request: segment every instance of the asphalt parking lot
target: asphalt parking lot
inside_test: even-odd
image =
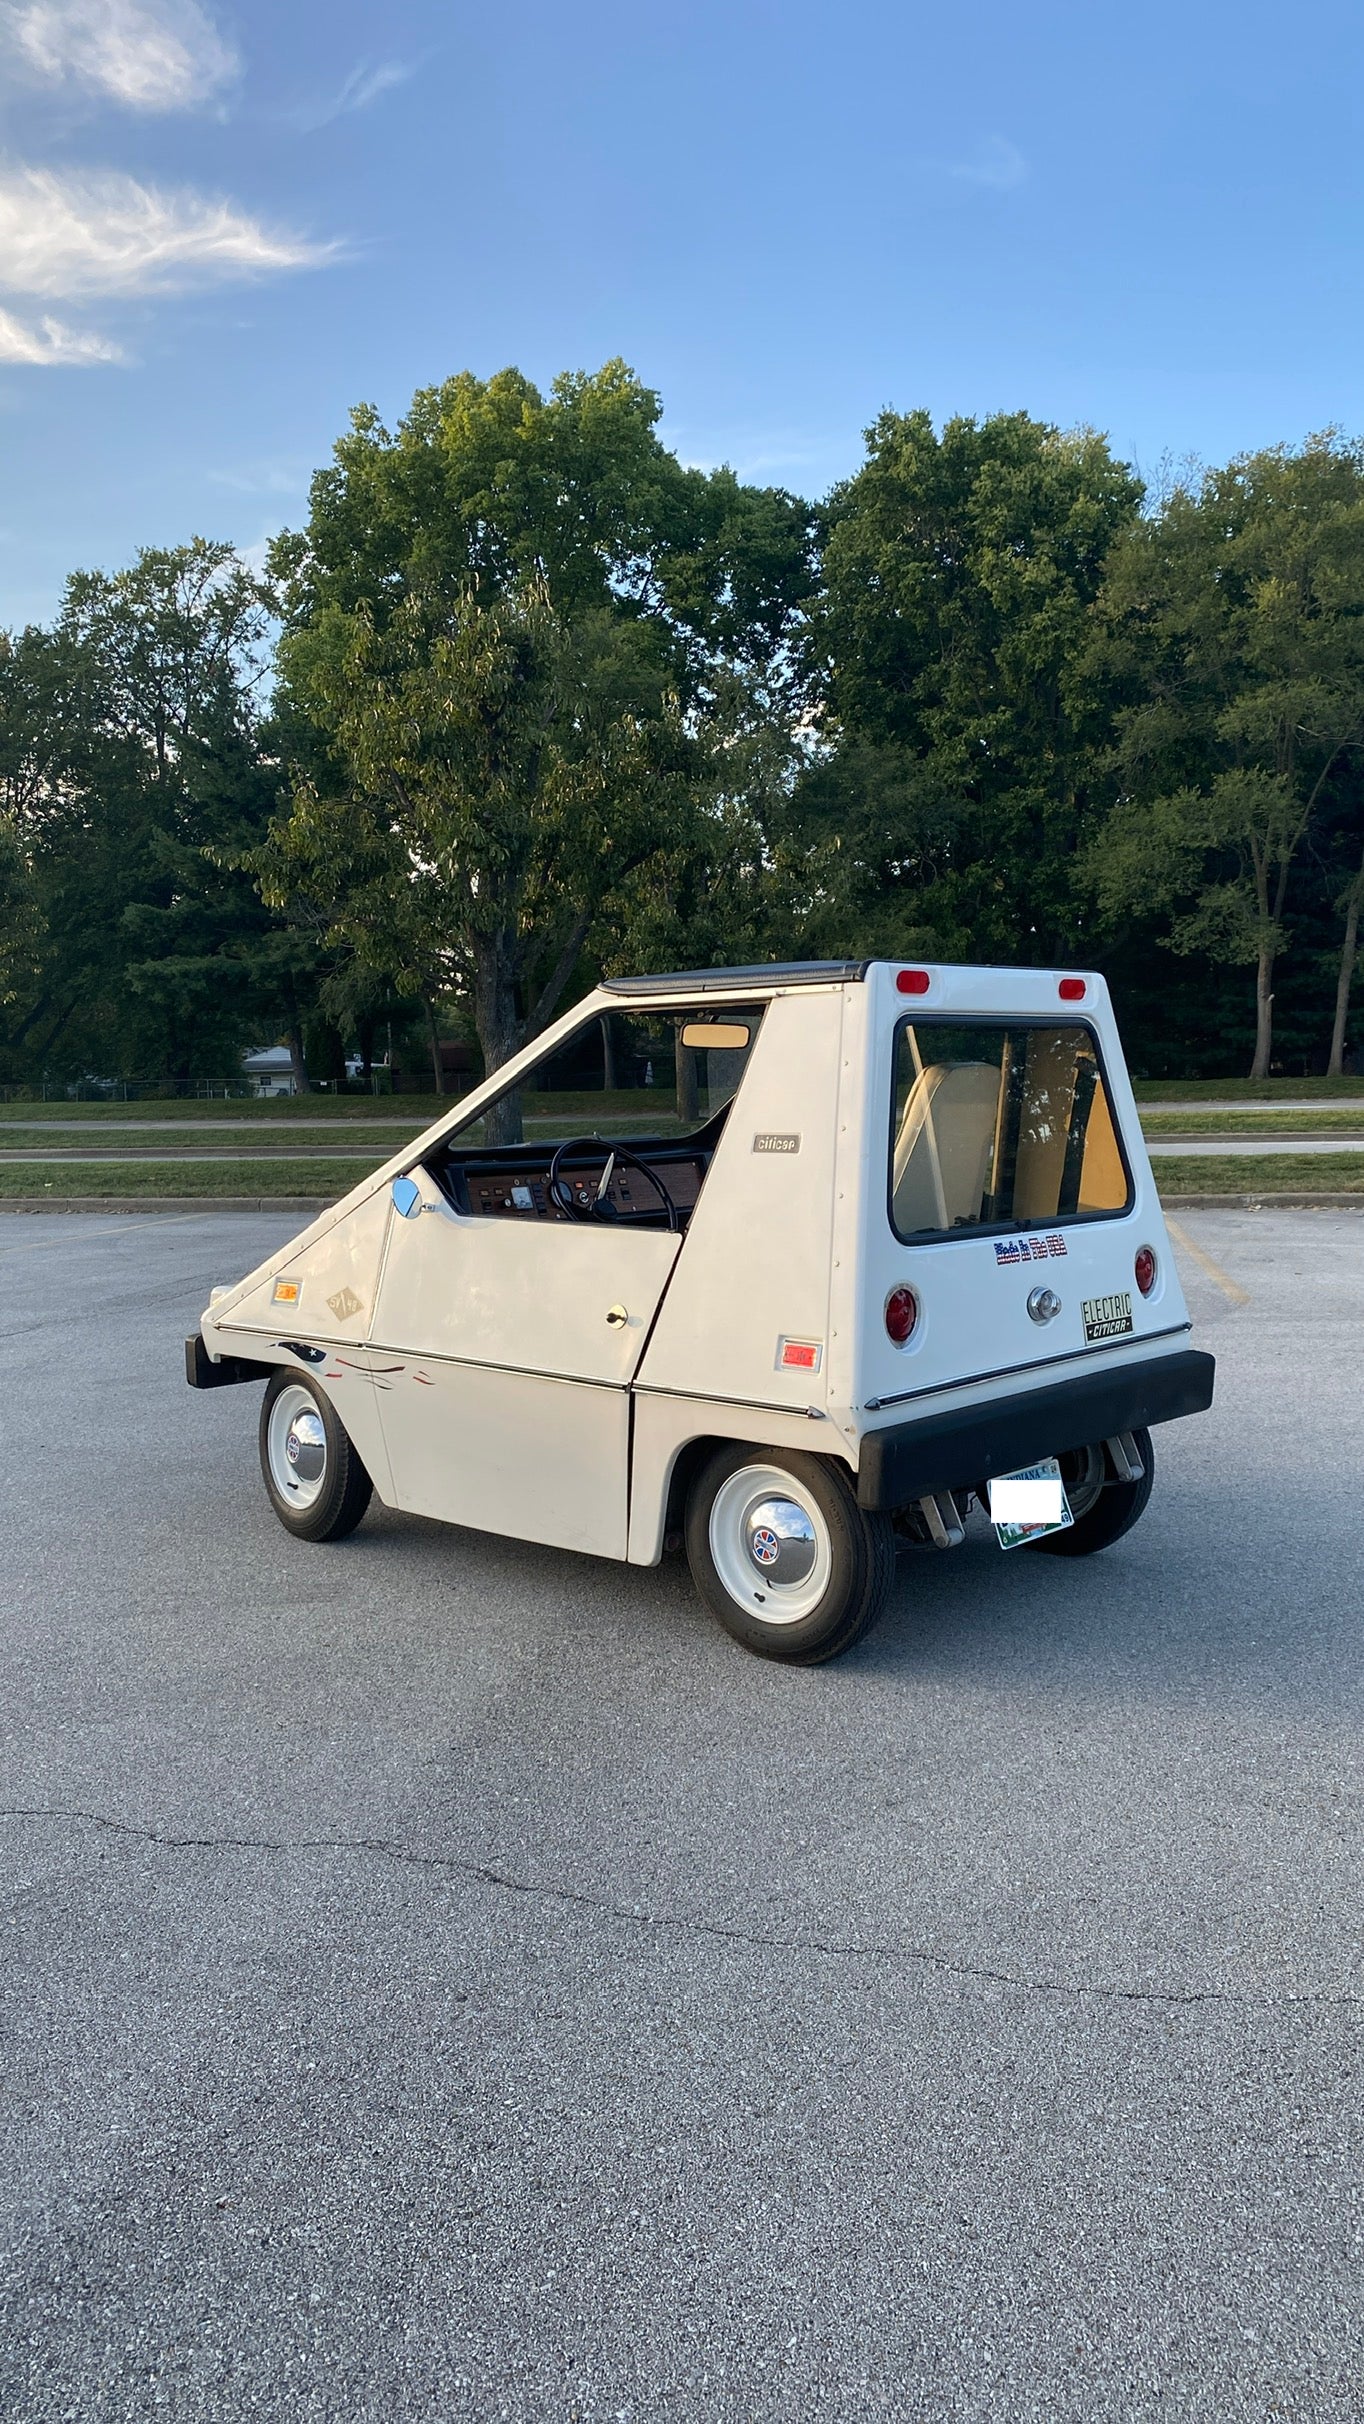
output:
[[[297,1227],[297,1216],[8,1217],[0,1225],[4,1533],[0,1665],[5,1946],[0,1972],[0,2414],[18,2419],[868,2419],[1342,2419],[1364,2410],[1361,2166],[1361,1367],[1364,1362],[1364,1214],[1180,1213],[1199,1341],[1221,1359],[1214,1413],[1157,1435],[1157,1493],[1138,1530],[1095,1562],[999,1555],[987,1533],[953,1555],[909,1557],[885,1625],[840,1664],[792,1673],[748,1659],[701,1611],[682,1564],[634,1571],[373,1512],[352,1542],[322,1550],[290,1541],[269,1513],[255,1468],[256,1390],[187,1391],[180,1348],[208,1293]]]

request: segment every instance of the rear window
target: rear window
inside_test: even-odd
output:
[[[890,1210],[893,1229],[904,1240],[966,1231],[1113,1216],[1126,1210],[1131,1200],[1130,1180],[1093,1035],[1084,1024],[955,1023],[922,1020],[904,1022],[897,1031],[891,1147]]]

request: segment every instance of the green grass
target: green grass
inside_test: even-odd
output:
[[[1351,1099],[1364,1104],[1364,1077],[1342,1077],[1276,1078],[1253,1082],[1247,1079],[1189,1079],[1185,1078],[1135,1079],[1132,1084],[1137,1101],[1172,1101],[1215,1104],[1222,1103],[1259,1102],[1271,1107],[1278,1101]]]
[[[270,1160],[235,1159],[216,1163],[133,1163],[109,1161],[0,1166],[0,1199],[49,1195],[55,1197],[184,1198],[313,1196],[333,1202],[374,1170],[376,1158],[324,1162],[302,1157]],[[1284,1155],[1258,1157],[1210,1155],[1161,1161],[1156,1172],[1161,1195],[1170,1200],[1203,1193],[1267,1196],[1286,1193],[1346,1192],[1364,1197],[1364,1155]]]
[[[1364,1134],[1364,1097],[1356,1110],[1324,1106],[1301,1114],[1275,1110],[1272,1106],[1235,1108],[1184,1113],[1142,1113],[1142,1128],[1148,1138],[1180,1136],[1272,1136],[1278,1133],[1313,1136],[1352,1135]]]
[[[235,1159],[219,1163],[123,1163],[108,1161],[62,1164],[7,1165],[0,1168],[0,1199],[35,1196],[153,1198],[314,1195],[332,1201],[344,1195],[376,1167],[375,1157],[341,1161]]]
[[[1288,1193],[1352,1193],[1364,1198],[1364,1157],[1363,1153],[1344,1155],[1195,1156],[1159,1160],[1155,1173],[1161,1198],[1168,1200],[1192,1194],[1230,1194],[1262,1197]]]
[[[0,1104],[0,1125],[41,1125],[53,1121],[75,1121],[97,1127],[103,1123],[132,1121],[196,1127],[203,1122],[229,1121],[287,1129],[298,1120],[373,1121],[390,1122],[415,1133],[456,1107],[456,1098],[415,1095],[360,1097],[315,1094],[298,1098],[191,1101],[166,1099],[122,1102],[26,1101]]]
[[[0,1141],[13,1143],[12,1131],[45,1130],[52,1121],[71,1122],[97,1131],[102,1125],[128,1123],[195,1134],[204,1122],[240,1124],[246,1129],[279,1129],[284,1135],[299,1122],[365,1123],[413,1136],[458,1110],[458,1097],[411,1096],[337,1097],[318,1095],[269,1101],[152,1101],[121,1103],[35,1102],[0,1104]],[[570,1120],[590,1131],[613,1119],[650,1124],[665,1132],[677,1124],[672,1089],[660,1087],[648,1096],[638,1089],[522,1093],[523,1116],[532,1133]]]

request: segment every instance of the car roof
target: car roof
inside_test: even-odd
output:
[[[665,990],[732,990],[735,986],[821,984],[863,980],[871,963],[866,960],[829,960],[697,969],[638,976],[613,976],[602,979],[602,990],[623,995],[636,995]]]

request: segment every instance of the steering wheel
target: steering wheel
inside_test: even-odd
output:
[[[666,1211],[669,1231],[677,1234],[680,1224],[677,1204],[657,1172],[628,1146],[619,1143],[608,1147],[606,1160],[594,1197],[585,1204],[578,1199],[568,1178],[561,1174],[561,1164],[575,1149],[600,1147],[607,1141],[595,1135],[565,1139],[556,1148],[548,1169],[547,1192],[552,1203],[574,1221],[613,1220],[620,1217],[607,1192],[616,1162],[624,1161],[643,1174],[654,1187]]]

